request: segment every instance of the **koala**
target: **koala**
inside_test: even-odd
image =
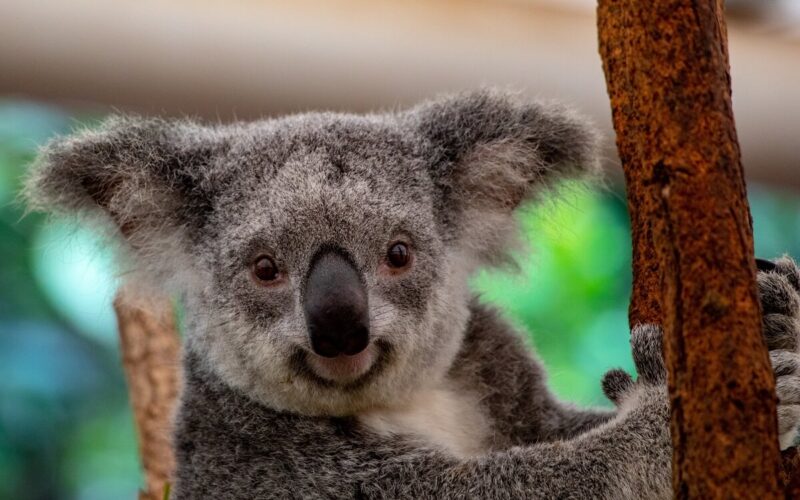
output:
[[[184,381],[175,420],[174,443],[177,459],[174,498],[671,498],[671,449],[668,402],[658,325],[641,325],[632,332],[632,346],[639,376],[636,381],[622,371],[610,371],[602,383],[616,409],[580,408],[558,400],[547,388],[544,369],[516,330],[493,308],[476,300],[466,283],[477,267],[507,265],[515,242],[515,209],[536,199],[560,179],[588,175],[597,170],[597,138],[587,122],[561,105],[531,101],[504,91],[485,89],[436,98],[411,108],[380,114],[309,113],[248,123],[204,125],[195,121],[114,116],[97,129],[58,139],[45,146],[26,184],[31,207],[99,222],[116,238],[127,274],[160,291],[179,294],[185,306]],[[766,333],[778,382],[783,443],[794,441],[800,416],[797,345],[800,274],[792,261],[783,258],[759,275]]]

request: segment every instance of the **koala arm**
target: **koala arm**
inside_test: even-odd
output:
[[[611,393],[620,406],[619,412],[611,419],[572,439],[515,447],[464,461],[443,458],[433,454],[409,454],[387,462],[360,488],[367,498],[436,498],[441,496],[491,498],[671,498],[671,443],[669,431],[669,409],[661,351],[661,330],[656,328],[644,328],[633,331],[635,358],[641,374],[636,384],[628,377],[615,386]]]
[[[550,407],[546,409],[548,418],[542,428],[542,440],[548,441],[562,439],[570,439],[586,432],[616,417],[617,411],[609,409],[582,408],[553,399],[550,403]]]
[[[173,498],[602,498],[606,499],[669,498],[671,448],[668,423],[669,413],[665,386],[641,381],[626,387],[621,410],[614,419],[572,440],[518,446],[468,459],[459,459],[438,450],[413,446],[401,439],[383,438],[367,432],[348,419],[312,418],[272,411],[250,401],[219,383],[195,382],[191,373],[178,420],[176,447],[178,462]]]
[[[612,419],[617,412],[613,410],[577,407],[560,401],[547,389],[545,371],[516,331],[490,307],[474,301],[471,306],[472,313],[463,348],[451,371],[451,376],[472,390],[477,389],[495,424],[495,429],[501,438],[508,439],[510,445],[522,445],[575,437]]]
[[[172,498],[462,498],[667,498],[670,494],[670,446],[666,389],[661,385],[641,381],[623,386],[615,396],[622,408],[613,419],[573,439],[511,447],[464,460],[438,450],[417,446],[399,437],[382,437],[363,428],[355,419],[316,417],[277,412],[253,401],[223,383],[188,354],[185,361],[186,370],[185,385],[176,424],[176,479]]]
[[[581,418],[557,405],[544,388],[541,369],[518,338],[491,310],[475,305],[465,349],[456,361],[453,376],[483,391],[493,414],[505,419],[500,424],[514,436],[514,444],[528,444],[491,452],[479,457],[459,460],[440,451],[413,446],[398,439],[387,439],[359,429],[358,425],[343,419],[310,418],[276,413],[207,378],[199,379],[193,362],[187,363],[187,383],[178,420],[176,446],[178,468],[173,498],[406,498],[470,497],[485,498],[671,498],[669,410],[661,351],[661,330],[654,326],[641,326],[632,331],[632,347],[639,378],[637,383],[621,371],[611,371],[604,381],[604,391],[620,407],[615,416],[592,422],[591,412]],[[778,380],[779,412],[782,437],[788,444],[797,434],[799,405],[797,341],[800,310],[800,272],[792,261],[780,260],[772,270],[758,274],[765,325],[764,329]],[[543,442],[546,437],[579,428],[577,437]],[[536,419],[536,408],[547,408],[547,418]],[[514,394],[525,402],[513,405]],[[500,367],[495,374],[488,366]],[[511,380],[498,378],[505,373]]]

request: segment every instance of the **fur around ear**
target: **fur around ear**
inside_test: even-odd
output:
[[[214,144],[213,131],[189,121],[170,121],[117,116],[108,119],[98,128],[83,131],[65,138],[57,138],[44,146],[26,181],[25,196],[31,209],[97,220],[125,243],[122,248],[134,261],[137,279],[155,282],[174,279],[178,273],[176,259],[197,236],[212,209],[213,193],[210,176]]]
[[[206,134],[203,128],[188,121],[171,121],[116,116],[108,119],[97,129],[87,130],[65,138],[57,138],[44,146],[26,182],[25,194],[31,208],[56,213],[75,215],[92,215],[102,213],[108,216],[124,237],[132,242],[165,227],[195,226],[202,223],[202,218],[210,209],[209,185],[204,182],[211,153],[211,142],[203,139]]]
[[[455,236],[474,248],[482,262],[495,263],[504,260],[504,249],[514,227],[511,215],[515,209],[561,178],[575,177],[598,172],[598,137],[588,122],[564,106],[526,100],[516,94],[492,89],[452,95],[430,101],[410,110],[407,115],[428,149],[424,153],[430,160],[430,173],[441,194],[440,207],[445,224],[455,231]]]

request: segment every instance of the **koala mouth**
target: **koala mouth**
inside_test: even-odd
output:
[[[352,381],[357,379],[368,371],[376,360],[377,354],[374,343],[362,351],[356,354],[352,355],[341,354],[335,357],[325,357],[313,354],[309,354],[306,358],[306,362],[317,374],[323,378],[334,381]]]
[[[299,349],[291,356],[290,364],[294,372],[301,377],[323,387],[351,390],[358,389],[379,375],[387,365],[391,352],[391,346],[386,342],[378,339],[361,352],[354,355],[348,355],[342,354],[332,358],[326,358],[312,353],[304,349]]]

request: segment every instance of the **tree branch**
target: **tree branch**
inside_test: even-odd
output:
[[[120,344],[139,441],[140,458],[145,475],[145,491],[140,491],[139,500],[163,500],[166,485],[171,481],[174,468],[174,458],[171,435],[171,419],[178,391],[179,381],[179,337],[176,330],[170,301],[142,303],[130,290],[120,289],[114,303],[119,328]]]
[[[598,11],[599,40],[619,150],[625,174],[633,233],[634,286],[630,314],[630,323],[659,322],[666,328],[665,351],[672,411],[673,486],[677,498],[780,498],[775,383],[761,330],[761,316],[756,285],[751,222],[732,110],[725,27],[720,0],[669,0],[658,2],[638,0],[600,0]]]

